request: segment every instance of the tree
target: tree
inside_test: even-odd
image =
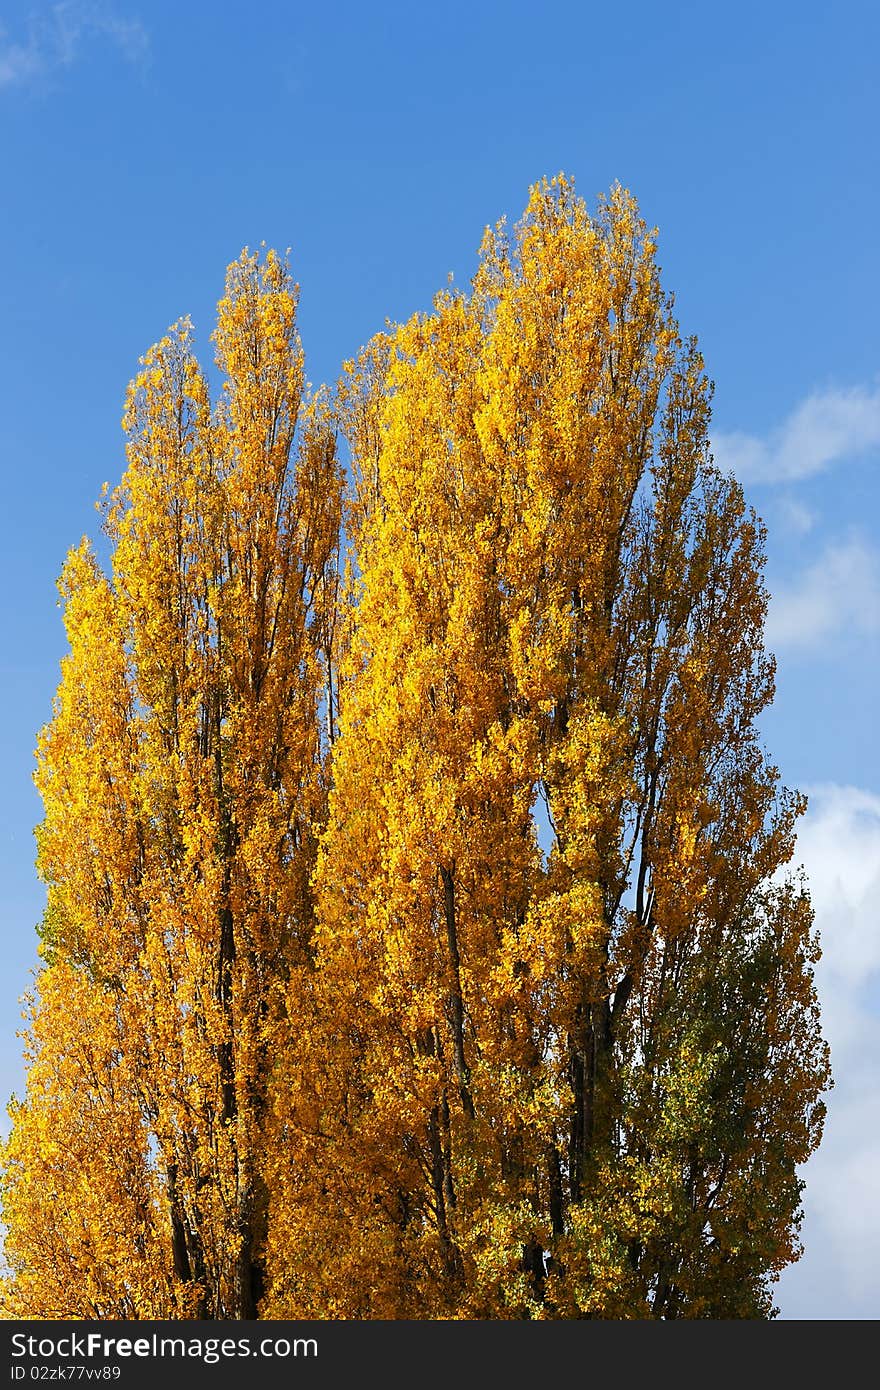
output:
[[[324,1027],[312,1035],[326,1103],[316,1155],[322,1183],[299,1207],[300,1254],[332,1237],[335,1257],[287,1266],[291,1305],[361,1317],[757,1317],[771,1312],[771,1279],[796,1255],[801,1184],[795,1173],[819,1140],[828,1070],[810,969],[817,954],[807,890],[796,879],[780,880],[804,800],[782,789],[759,744],[756,721],[773,694],[773,660],[764,653],[763,531],[734,480],[715,470],[708,449],[710,390],[695,341],[682,341],[655,264],[655,246],[628,194],[616,188],[593,220],[565,178],[535,187],[515,236],[488,232],[471,294],[441,293],[432,311],[376,339],[346,373],[340,407],[356,470],[350,522],[357,560],[327,829],[318,858],[316,951]],[[318,1127],[301,1091],[287,1107],[290,1128]]]
[[[829,1070],[811,971],[818,952],[806,886],[786,871],[804,799],[783,789],[759,741],[758,718],[773,695],[773,660],[764,651],[763,527],[709,456],[710,389],[696,342],[681,337],[634,199],[617,187],[592,219],[567,179],[536,185],[517,229],[487,231],[471,291],[439,294],[431,312],[377,336],[347,368],[334,407],[304,395],[294,287],[278,257],[243,257],[231,267],[214,340],[226,385],[214,410],[184,322],[147,355],[126,406],[130,466],[105,515],[114,557],[108,578],[85,543],[70,556],[61,583],[70,642],[53,719],[39,740],[39,865],[49,889],[27,1085],[4,1156],[9,1311],[39,1317],[763,1317],[772,1313],[772,1279],[798,1252],[802,1164],[819,1142]],[[350,444],[349,564],[340,576],[341,479],[334,429]]]
[[[6,1254],[14,1275],[9,1307],[29,1317],[253,1317],[263,1286],[262,1254],[270,1211],[261,1151],[271,1072],[286,1063],[291,1044],[290,983],[308,955],[313,907],[310,880],[326,797],[326,740],[322,738],[339,543],[341,474],[320,399],[303,404],[303,354],[295,328],[297,287],[271,251],[262,263],[246,253],[230,267],[214,336],[224,392],[213,412],[185,320],[148,353],[127,400],[128,471],[106,508],[106,528],[113,547],[112,578],[106,578],[86,542],[69,556],[61,582],[69,643],[53,718],[40,737],[37,782],[45,807],[37,863],[49,888],[38,1002],[33,1006],[27,1098],[17,1107],[5,1159]]]

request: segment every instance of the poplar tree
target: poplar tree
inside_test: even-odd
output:
[[[324,1026],[314,1047],[326,1098],[315,1167],[323,1176],[301,1211],[318,1216],[286,1271],[290,1304],[361,1317],[758,1317],[772,1312],[771,1281],[797,1253],[802,1165],[819,1140],[828,1067],[811,972],[818,950],[805,886],[778,873],[791,856],[802,798],[783,789],[760,743],[757,720],[773,695],[774,661],[764,650],[763,530],[734,479],[717,472],[709,451],[710,388],[696,343],[681,336],[656,266],[655,243],[630,196],[617,187],[593,219],[563,177],[534,187],[520,225],[487,233],[471,293],[442,292],[430,311],[378,337],[347,370],[340,406],[356,469],[350,523],[356,556],[329,819],[318,860],[316,947]],[[328,1243],[336,1247],[311,1268],[304,1250]]]
[[[788,866],[804,799],[782,787],[758,731],[774,688],[774,660],[765,650],[764,530],[735,479],[715,469],[709,447],[711,389],[696,341],[681,334],[656,263],[656,242],[629,194],[615,187],[593,217],[564,177],[534,186],[521,222],[487,231],[470,290],[444,290],[429,311],[379,335],[347,366],[334,404],[306,392],[291,276],[277,256],[243,256],[229,268],[215,339],[223,393],[213,407],[185,320],[146,355],[125,407],[129,469],[106,505],[109,570],[85,542],[70,554],[60,583],[69,643],[53,717],[39,738],[37,783],[46,809],[37,844],[49,899],[28,1036],[28,1083],[2,1157],[8,1315],[44,1318],[648,1318],[773,1316],[772,1281],[798,1255],[803,1164],[820,1141],[829,1071],[812,974],[819,949],[806,885]],[[352,456],[347,501],[334,436],[340,430]]]
[[[297,291],[284,264],[271,251],[262,262],[245,252],[229,269],[214,338],[223,392],[214,408],[184,320],[146,355],[125,406],[128,470],[105,507],[113,570],[106,576],[86,541],[69,556],[60,582],[69,645],[52,719],[39,738],[37,783],[46,811],[39,833],[39,870],[48,887],[43,956],[30,1030],[28,1083],[5,1154],[6,1258],[14,1274],[10,1307],[26,1317],[254,1317],[264,1286],[263,1259],[269,1216],[263,1145],[271,1073],[278,1066],[293,1076],[290,982],[309,951],[313,906],[310,881],[326,798],[325,740],[321,736],[338,559],[341,473],[319,400],[304,401],[303,356],[295,325]]]

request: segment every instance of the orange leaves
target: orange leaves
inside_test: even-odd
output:
[[[106,512],[113,548],[112,580],[104,577],[86,546],[70,556],[61,582],[69,644],[53,720],[41,736],[37,780],[46,811],[39,834],[41,870],[50,884],[41,1006],[34,1022],[35,1062],[12,1145],[23,1161],[8,1178],[7,1195],[22,1307],[34,1298],[27,1231],[51,1220],[39,1172],[50,1156],[40,1128],[46,1104],[82,1139],[81,1173],[50,1257],[65,1274],[64,1302],[50,1316],[250,1316],[254,1311],[266,1217],[262,1130],[271,1071],[292,1048],[296,1003],[284,997],[294,967],[306,957],[312,912],[309,883],[325,797],[320,710],[331,662],[342,481],[324,406],[302,402],[302,352],[295,328],[296,289],[272,252],[262,264],[246,254],[230,269],[215,338],[227,380],[223,403],[212,411],[185,319],[148,353],[127,398],[128,469]],[[138,1167],[144,1190],[137,1222],[111,1185],[102,1221],[123,1233],[104,1259],[98,1188],[115,1152]],[[83,1087],[81,1050],[63,1010],[75,1009],[90,1049],[96,1088]],[[40,1078],[43,1056],[59,1083],[51,1102]],[[155,1288],[131,1272],[146,1257],[155,1272]],[[86,1231],[90,1257],[75,1242]],[[45,1264],[38,1276],[55,1288]]]
[[[563,176],[533,187],[522,222],[486,233],[471,293],[442,292],[429,312],[377,336],[347,367],[335,397],[305,397],[296,287],[277,255],[244,253],[229,269],[214,339],[224,392],[213,408],[185,319],[147,355],[127,399],[128,469],[106,512],[114,565],[107,579],[86,546],[71,554],[61,583],[69,641],[53,718],[39,739],[40,867],[50,886],[41,1005],[32,1022],[30,1087],[6,1152],[6,1204],[14,1306],[36,1315],[454,1317],[764,1316],[770,1278],[796,1251],[800,1164],[819,1140],[828,1067],[810,972],[817,950],[806,893],[768,885],[789,856],[802,800],[778,787],[755,726],[773,691],[773,666],[763,651],[763,528],[708,456],[710,389],[696,344],[681,338],[655,264],[656,245],[628,192],[615,187],[593,218]],[[131,1230],[150,1272],[98,1225],[97,1180],[109,1183],[115,1228]],[[76,1182],[61,1173],[50,1113],[82,1162]],[[347,499],[334,443],[340,427],[351,446],[353,476]],[[67,1202],[54,1235],[49,1192]],[[65,993],[77,1001],[77,1021],[61,1015]]]
[[[705,1256],[700,1224],[680,1227],[703,1110],[682,1100],[673,1134],[670,1085],[692,1086],[725,1048],[725,1085],[736,1086],[736,1031],[692,1045],[682,1020],[704,1008],[700,971],[718,969],[734,991],[755,944],[753,893],[779,861],[788,812],[773,826],[774,779],[756,740],[754,721],[771,690],[762,644],[761,535],[735,483],[714,473],[708,454],[709,388],[695,344],[682,343],[654,263],[655,245],[628,194],[615,188],[594,221],[564,178],[536,186],[515,234],[488,233],[471,295],[438,295],[432,312],[378,339],[341,387],[356,473],[358,587],[328,823],[316,876],[321,973],[354,1046],[339,1060],[360,1097],[334,1140],[340,1179],[357,1187],[385,1165],[373,1147],[375,1107],[394,1117],[390,1154],[421,1153],[420,1178],[405,1197],[428,1269],[463,1260],[462,1283],[445,1285],[452,1307],[499,1314],[530,1297],[510,1245],[487,1265],[479,1230],[528,1245],[537,1229],[569,1274],[553,1276],[535,1307],[613,1315],[720,1306],[721,1284],[675,1292],[658,1272],[666,1259],[699,1263]],[[544,862],[529,814],[538,783],[546,796],[554,846]],[[636,1185],[655,1146],[664,1149],[662,1190],[648,1200]],[[816,1037],[804,1069],[814,1096],[826,1079]],[[430,1057],[432,1085],[423,1095],[412,1070]]]

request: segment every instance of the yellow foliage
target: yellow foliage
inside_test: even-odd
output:
[[[800,1187],[795,1171],[819,1141],[828,1067],[810,971],[817,952],[806,890],[770,884],[790,856],[802,799],[779,788],[755,727],[773,692],[773,663],[764,651],[763,532],[735,481],[714,469],[708,449],[710,389],[695,341],[682,339],[658,274],[655,242],[628,193],[615,187],[593,218],[565,177],[535,185],[518,227],[487,231],[471,291],[438,294],[431,312],[387,329],[348,364],[334,400],[305,399],[294,286],[279,257],[244,254],[230,269],[214,338],[225,387],[213,408],[183,320],[146,357],[127,398],[128,472],[106,505],[114,568],[106,577],[86,544],[71,554],[61,580],[70,650],[39,754],[39,865],[50,890],[29,1084],[4,1157],[11,1307],[30,1317],[598,1317],[767,1316],[772,1278],[797,1252]],[[352,477],[344,505],[334,429],[351,447]],[[342,505],[351,552],[339,562]]]

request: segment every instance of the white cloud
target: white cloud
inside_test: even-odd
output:
[[[880,898],[880,795],[850,786],[822,784],[808,789],[809,809],[801,824],[797,841],[797,857],[803,860],[809,872],[812,898],[819,922],[825,915],[833,919],[835,948],[828,961],[847,988],[859,980],[867,970],[880,972],[880,914],[876,911]]]
[[[129,62],[141,61],[146,55],[149,46],[146,31],[138,19],[121,16],[102,3],[89,3],[85,0],[61,0],[42,15],[31,20],[26,36],[12,40],[0,26],[0,88],[22,85],[72,65],[79,57],[85,44],[95,38],[108,39]]]
[[[785,420],[765,438],[742,432],[718,432],[712,436],[712,449],[716,463],[723,471],[732,470],[742,483],[781,483],[806,478],[824,471],[835,463],[880,448],[880,386],[869,388],[857,386],[846,389],[832,389],[814,393],[797,406]]]
[[[783,647],[810,647],[835,635],[872,633],[880,630],[880,555],[857,537],[844,542],[829,545],[814,563],[802,572],[793,582],[770,586],[771,593],[765,634],[768,647],[773,650]]]
[[[784,1318],[875,1318],[880,1304],[880,1267],[876,1258],[880,1231],[880,1000],[880,796],[856,788],[827,785],[810,789],[810,805],[798,838],[797,858],[807,871],[823,952],[816,974],[825,1034],[831,1046],[835,1087],[828,1098],[828,1114],[823,1142],[805,1169],[803,1259],[783,1274],[776,1297]]]
[[[789,495],[783,495],[777,500],[776,509],[783,524],[788,531],[803,536],[813,529],[816,521],[816,514],[798,499]]]
[[[4,31],[0,29],[0,88],[23,83],[40,74],[43,66],[38,50],[32,42],[21,44],[10,42],[7,38]]]

